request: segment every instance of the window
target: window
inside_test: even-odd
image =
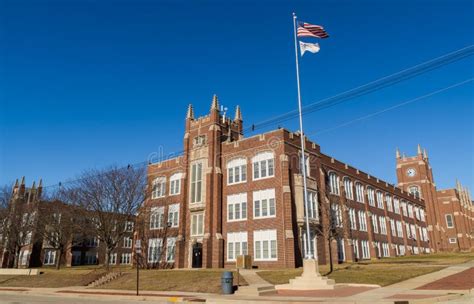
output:
[[[193,140],[193,147],[199,147],[204,145],[205,143],[206,145],[206,136],[204,135],[199,135],[201,136],[196,136]]]
[[[277,235],[276,230],[258,230],[254,232],[254,260],[257,261],[277,261]]]
[[[417,238],[416,232],[416,228],[415,225],[411,224],[410,223],[411,237],[416,240]]]
[[[383,194],[382,192],[378,191],[377,192],[377,207],[381,209],[384,209]]]
[[[44,256],[44,260],[43,264],[46,265],[53,265],[55,264],[56,256],[56,250],[45,250]]]
[[[394,204],[394,211],[396,214],[400,214],[400,207],[399,200],[398,198],[394,198],[393,200]]]
[[[419,210],[420,210],[419,208],[415,206],[413,209],[414,214],[416,219],[419,220],[420,220],[420,214]]]
[[[275,193],[275,189],[270,189],[266,190],[257,191],[253,192],[254,208],[254,218],[261,218],[274,217],[276,216]]]
[[[378,222],[377,217],[378,219],[377,215],[373,214],[372,217],[372,224],[374,233],[378,233],[379,232],[378,229]]]
[[[99,241],[97,237],[92,237],[94,238],[90,238],[86,239],[86,247],[92,247],[90,248],[97,247],[99,245]]]
[[[85,264],[88,265],[93,265],[97,264],[98,260],[98,253],[90,252],[86,252],[85,259]]]
[[[152,199],[154,199],[165,196],[166,184],[166,177],[158,177],[154,179],[152,185],[152,196],[151,194]]]
[[[121,259],[120,263],[123,264],[131,264],[131,260],[132,254],[130,253],[124,253],[122,254],[121,255]]]
[[[449,238],[449,243],[453,244],[457,243],[457,238]]]
[[[175,247],[176,242],[176,238],[172,237],[168,237],[170,238],[167,238],[167,242],[166,261],[169,262],[174,262],[175,258],[175,251],[176,245]]]
[[[227,164],[228,182],[229,186],[231,184],[235,184],[239,183],[246,182],[247,176],[247,168],[246,159],[244,158],[240,158],[229,161]]]
[[[161,258],[162,243],[162,239],[158,238],[153,238],[148,240],[148,262],[151,263],[157,263]]]
[[[399,253],[401,256],[405,255],[406,251],[406,249],[404,245],[399,245]]]
[[[413,218],[414,214],[413,210],[413,206],[411,204],[407,204],[408,216],[411,218]]]
[[[353,200],[353,184],[351,180],[349,178],[345,177],[344,180],[344,189],[346,194],[346,198],[352,200]]]
[[[387,235],[386,218],[384,216],[380,216],[379,219],[380,229],[380,233],[384,235]]]
[[[357,182],[356,185],[356,198],[357,202],[364,203],[364,188],[362,184]]]
[[[360,259],[359,248],[359,241],[356,239],[355,239],[351,242],[353,242],[353,247],[356,259]]]
[[[398,237],[403,238],[403,230],[402,223],[400,221],[396,221],[397,233]]]
[[[227,233],[227,261],[235,261],[238,255],[247,255],[248,253],[247,232],[235,232],[231,233]]]
[[[150,222],[150,229],[159,229],[163,228],[164,212],[164,207],[153,207],[152,209],[151,207]]]
[[[362,258],[365,259],[370,259],[370,255],[369,242],[367,240],[363,240],[361,241],[362,253]]]
[[[117,264],[117,253],[112,253],[111,255],[110,253],[109,260],[109,264],[113,265]]]
[[[170,195],[176,195],[180,194],[181,186],[181,181],[183,174],[181,173],[174,173],[170,178]]]
[[[421,209],[420,207],[420,220],[424,222],[425,220],[425,213],[424,209]]]
[[[447,214],[445,215],[446,219],[446,224],[447,228],[454,228],[454,223],[452,214]]]
[[[342,227],[342,214],[341,209],[339,204],[335,203],[331,204],[331,219],[333,224],[337,227]]]
[[[401,207],[403,214],[403,216],[408,216],[407,207],[407,206],[406,202],[402,201],[401,203]]]
[[[396,220],[390,219],[390,223],[391,233],[392,236],[396,236],[396,232],[395,221]]]
[[[173,204],[168,206],[168,223],[170,226],[171,227],[178,227],[179,225],[179,204]]]
[[[360,226],[359,230],[362,231],[367,231],[367,225],[366,212],[364,211],[358,211],[359,221],[359,226]]]
[[[367,191],[369,204],[371,206],[375,206],[375,193],[374,189],[373,189],[369,187],[367,187]]]
[[[231,195],[227,196],[227,220],[230,221],[235,221],[246,220],[247,218],[247,193],[243,193],[239,194]]]
[[[409,188],[409,192],[413,195],[414,195],[415,198],[420,198],[420,191],[418,186],[410,186]]]
[[[204,234],[204,214],[202,213],[195,213],[197,214],[192,214],[191,221],[191,235],[194,236],[199,236]]]
[[[410,225],[407,223],[405,223],[405,228],[406,234],[408,239],[412,238],[411,237]]]
[[[191,174],[191,203],[197,203],[201,202],[202,196],[202,163],[194,163],[193,165],[192,163]]]
[[[132,248],[132,243],[133,241],[131,237],[124,237],[123,249],[124,248]]]
[[[308,201],[309,217],[314,219],[318,219],[318,215],[317,194],[316,192],[308,191]],[[306,209],[304,209],[305,211],[306,213]]]
[[[253,179],[256,180],[271,177],[275,176],[274,175],[274,154],[271,152],[261,152],[252,158],[253,168]]]
[[[388,194],[387,193],[385,197],[387,208],[387,209],[389,212],[393,212],[393,210],[392,197]]]
[[[305,154],[305,170],[306,176],[310,176],[310,156],[307,154]],[[302,175],[303,171],[301,167],[301,161],[302,163],[301,155],[301,151],[299,154],[300,159],[299,162],[300,172]]]
[[[429,239],[427,229],[428,228],[424,227],[422,229],[423,240],[425,241],[429,241]]]
[[[329,179],[330,193],[332,194],[339,195],[339,177],[334,172],[330,172],[329,175]]]
[[[349,208],[349,214],[350,226],[352,230],[356,230],[357,228],[356,217],[356,213],[354,208]]]
[[[382,243],[383,258],[384,257],[390,257],[390,255],[389,244],[387,243]]]
[[[130,221],[126,221],[125,224],[125,226],[124,231],[127,232],[133,232],[134,222]]]

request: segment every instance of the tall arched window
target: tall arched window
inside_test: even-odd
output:
[[[332,172],[329,173],[329,177],[330,193],[332,194],[339,195],[339,178],[336,173]]]
[[[345,177],[344,180],[344,189],[346,194],[346,198],[349,199],[353,200],[353,184],[351,180],[347,177]]]
[[[229,184],[233,184],[237,183],[246,182],[247,176],[247,166],[246,159],[244,158],[237,158],[227,162],[228,185]]]
[[[152,199],[153,199],[165,196],[166,184],[166,177],[158,177],[154,179],[152,183],[152,196],[151,194]]]
[[[183,174],[184,173],[174,173],[170,178],[170,195],[176,195],[180,194],[181,186],[181,181]]]
[[[420,190],[418,186],[410,186],[409,188],[409,192],[415,196],[416,198],[420,198]]]
[[[275,176],[274,175],[274,156],[273,152],[261,152],[256,155],[252,158],[253,168],[253,179],[256,180],[271,177]]]

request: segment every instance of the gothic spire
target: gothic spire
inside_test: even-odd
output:
[[[239,104],[238,106],[237,104],[236,108],[234,121],[242,121],[242,116],[240,108]]]
[[[25,184],[25,176],[23,176],[21,180],[21,186],[24,186]]]
[[[216,94],[214,94],[211,106],[211,111],[214,110],[219,111],[219,107],[218,98]]]
[[[418,144],[418,148],[416,149],[419,151],[417,151],[419,155],[422,154],[422,150],[420,144]]]
[[[187,119],[194,119],[194,112],[192,104],[189,104],[188,107],[186,118]]]
[[[423,155],[426,160],[428,157],[428,155],[426,149],[423,149]]]
[[[396,157],[398,160],[401,156],[400,157],[400,152],[397,146],[396,151]]]

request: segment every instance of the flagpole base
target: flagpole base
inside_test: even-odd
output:
[[[277,290],[333,290],[336,286],[335,281],[326,277],[322,277],[317,270],[317,260],[313,259],[305,259],[303,262],[303,272],[301,276],[295,278],[290,280],[289,284],[276,285],[275,288]]]

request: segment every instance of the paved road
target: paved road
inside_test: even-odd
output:
[[[2,292],[0,294],[0,304],[18,304],[29,303],[39,304],[46,303],[55,303],[82,304],[87,303],[89,304],[96,303],[161,303],[170,303],[165,300],[152,300],[148,299],[144,302],[142,298],[136,300],[126,299],[121,300],[116,298],[108,299],[100,297],[90,297],[78,298],[77,296],[71,297],[72,296],[54,295],[39,295],[6,293]]]

